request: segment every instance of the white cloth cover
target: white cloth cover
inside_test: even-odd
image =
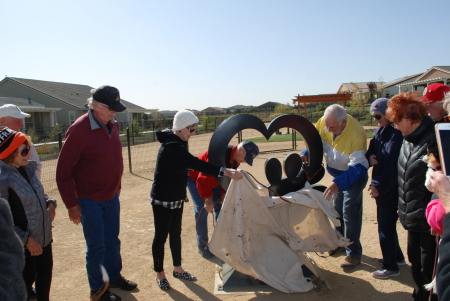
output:
[[[304,292],[313,289],[313,284],[303,276],[301,265],[312,266],[304,252],[325,252],[340,246],[345,247],[351,243],[333,228],[340,225],[337,213],[334,209],[332,203],[323,199],[322,193],[313,189],[307,182],[304,189],[283,196],[289,203],[277,197],[269,197],[267,189],[257,187],[254,182],[246,172],[241,170],[245,178],[239,181],[231,181],[215,228],[209,246],[212,253],[238,271],[244,274],[252,276],[285,293]]]

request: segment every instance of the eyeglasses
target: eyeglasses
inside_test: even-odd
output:
[[[187,128],[190,132],[191,133],[195,132],[197,129],[198,128],[192,128],[186,127],[186,130]]]
[[[107,108],[109,111],[113,111],[113,109],[112,109],[108,106],[101,103],[99,103],[102,107]]]
[[[371,116],[377,120],[379,120],[384,116],[376,114]]]
[[[22,157],[24,157],[28,156],[30,149],[31,148],[24,148],[20,153]]]

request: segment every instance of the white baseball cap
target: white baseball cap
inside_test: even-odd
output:
[[[30,114],[25,113],[21,111],[18,107],[12,104],[6,104],[0,107],[0,118],[7,117],[12,117],[22,119],[26,117],[30,117]]]

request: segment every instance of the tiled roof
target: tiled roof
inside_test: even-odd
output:
[[[263,104],[257,107],[257,108],[268,107],[273,107],[279,105],[281,105],[281,103],[275,102],[267,102]]]
[[[227,110],[240,109],[246,109],[253,108],[253,106],[252,106],[236,105],[234,106],[233,106],[226,108]]]
[[[368,86],[366,85],[370,82],[361,82],[359,83],[342,83],[341,86],[343,86],[347,88],[348,90],[353,92],[354,88],[355,90],[354,84],[360,91],[361,92],[367,92],[368,90]],[[377,86],[377,87],[382,83],[380,82],[375,82],[375,83]]]
[[[34,107],[45,108],[45,106],[36,102],[32,101],[29,101],[29,100],[25,98],[7,97],[0,97],[0,106],[7,104],[13,104],[19,107],[19,108],[28,107]]]
[[[419,76],[424,73],[417,73],[417,74],[405,76],[391,81],[386,83],[385,84],[378,87],[380,89],[384,89],[388,87],[396,85],[403,82],[411,79],[415,77]]]
[[[38,80],[26,79],[22,78],[6,77],[2,82],[6,80],[10,80],[25,86],[49,96],[63,103],[70,105],[79,109],[86,109],[85,105],[87,102],[87,99],[93,95],[89,92],[94,88],[86,85],[84,85],[63,83]],[[121,99],[123,103],[129,111],[138,110],[147,110],[142,107]]]
[[[433,68],[440,70],[444,72],[449,72],[450,74],[450,66],[434,66]]]
[[[221,111],[225,110],[223,108],[215,107],[209,107],[204,109],[200,112],[213,111]]]
[[[0,97],[0,106],[7,104],[11,104],[15,105],[25,112],[34,112],[39,111],[43,112],[58,111],[62,108],[58,108],[46,107],[42,104],[29,100],[25,98],[7,97]]]

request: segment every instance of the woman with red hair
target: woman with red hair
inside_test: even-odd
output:
[[[397,95],[389,100],[386,116],[402,134],[404,139],[398,160],[398,210],[400,222],[408,232],[407,255],[412,267],[412,274],[414,282],[414,289],[413,296],[414,300],[428,300],[429,292],[425,290],[423,286],[431,282],[433,272],[436,248],[435,237],[430,234],[430,227],[427,222],[426,215],[427,204],[430,202],[432,193],[425,186],[427,166],[423,159],[427,152],[427,146],[435,140],[434,122],[427,114],[427,107],[413,92],[405,92]],[[431,300],[437,300],[435,294]]]

